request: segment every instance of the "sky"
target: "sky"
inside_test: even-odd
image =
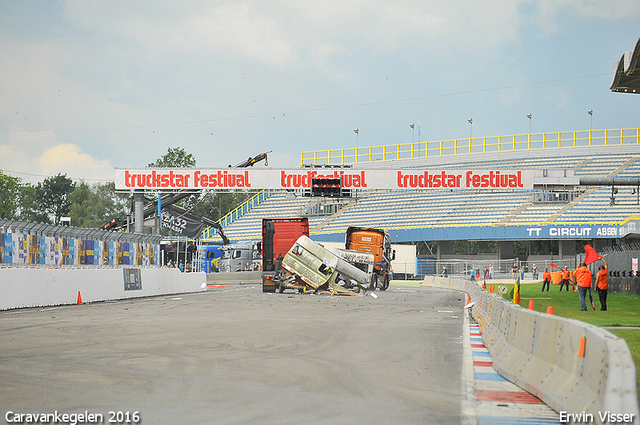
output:
[[[300,152],[426,141],[485,136],[563,131],[640,127],[640,96],[610,92],[613,65],[625,51],[633,50],[640,36],[640,0],[444,1],[344,0],[196,1],[25,1],[0,0],[0,170],[32,184],[59,173],[90,183],[114,181],[114,167],[144,167],[164,155],[169,148],[181,147],[196,157],[198,167],[227,167],[269,150],[269,167],[292,168],[300,164]]]

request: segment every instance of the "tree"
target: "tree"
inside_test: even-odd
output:
[[[18,215],[20,194],[21,180],[18,178],[6,175],[0,170],[0,218],[7,219],[14,219]]]
[[[158,159],[154,162],[149,164],[148,167],[165,167],[188,168],[192,168],[196,166],[196,161],[195,157],[191,154],[187,153],[184,148],[177,147],[175,148],[168,148],[167,153]]]
[[[219,219],[255,194],[255,192],[237,191],[239,192],[211,192],[201,199],[200,195],[192,195],[178,202],[177,205],[188,210],[193,209],[191,213],[214,220]],[[184,148],[177,147],[168,149],[167,153],[152,163],[147,167],[165,167],[192,168],[196,166],[196,160],[194,156],[186,152]]]
[[[42,210],[40,201],[35,187],[30,184],[25,184],[20,188],[19,199],[20,211],[18,217],[20,220],[43,223],[51,223],[51,220],[46,212]]]
[[[252,191],[240,191],[236,192],[210,192],[201,202],[197,204],[193,210],[194,214],[214,220],[218,220],[244,202],[256,194],[258,192]]]
[[[115,192],[115,183],[100,184],[100,183],[89,186],[85,181],[78,184],[70,195],[70,199],[72,203],[69,214],[71,218],[72,225],[78,227],[100,227],[112,219],[126,214],[129,204],[129,196],[125,194],[119,194]]]
[[[55,176],[46,178],[42,183],[38,183],[35,188],[35,193],[37,197],[37,202],[39,206],[38,212],[48,215],[49,219],[53,218],[53,223],[59,223],[60,217],[67,216],[71,208],[70,194],[75,189],[75,183],[65,175],[59,174]]]

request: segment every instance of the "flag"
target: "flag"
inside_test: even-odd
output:
[[[555,268],[560,268],[560,267],[552,263],[550,263],[550,265],[552,269]]]
[[[596,310],[592,294],[591,288],[589,288],[589,299],[591,303],[592,307],[594,311]]]
[[[520,304],[520,278],[518,277],[515,282],[513,289],[513,295],[512,302],[516,304]]]
[[[591,245],[588,244],[584,246],[585,252],[585,264],[589,265],[589,264],[593,263],[599,259],[602,258],[595,250]]]

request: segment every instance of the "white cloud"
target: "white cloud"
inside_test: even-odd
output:
[[[144,47],[144,51],[175,55],[190,54],[221,56],[275,66],[291,65],[297,61],[315,57],[320,51],[326,59],[327,51],[344,52],[359,56],[409,49],[418,55],[425,51],[438,51],[449,48],[457,50],[472,46],[492,49],[515,37],[520,22],[517,2],[506,0],[491,2],[466,1],[462,2],[382,0],[378,2],[333,0],[297,2],[281,1],[260,2],[256,1],[226,1],[211,3],[186,3],[185,7],[178,8],[172,3],[154,3],[152,7],[142,8],[127,2],[111,2],[99,4],[77,0],[66,2],[65,10],[72,22],[88,31],[102,31],[114,36],[122,43],[134,43]]]
[[[85,179],[90,183],[95,180],[109,181],[113,179],[114,168],[108,160],[97,159],[86,153],[78,146],[74,144],[61,144],[57,142],[56,137],[53,133],[29,133],[15,127],[8,138],[0,139],[0,169],[5,170],[7,174],[18,177],[27,182],[35,183],[41,181],[48,176],[60,174],[65,174],[74,180]]]
[[[79,146],[72,144],[61,144],[53,147],[43,152],[42,156],[37,160],[43,173],[47,175],[54,175],[60,173],[67,174],[70,178],[111,180],[113,179],[114,167],[106,160],[98,160],[87,154],[82,152]]]

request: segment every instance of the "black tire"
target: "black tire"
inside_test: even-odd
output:
[[[385,291],[388,289],[389,285],[389,276],[387,273],[384,277],[383,283],[381,289],[381,291]]]
[[[371,283],[369,287],[369,288],[371,291],[375,291],[375,290],[378,285],[378,275],[374,273],[372,276]]]

